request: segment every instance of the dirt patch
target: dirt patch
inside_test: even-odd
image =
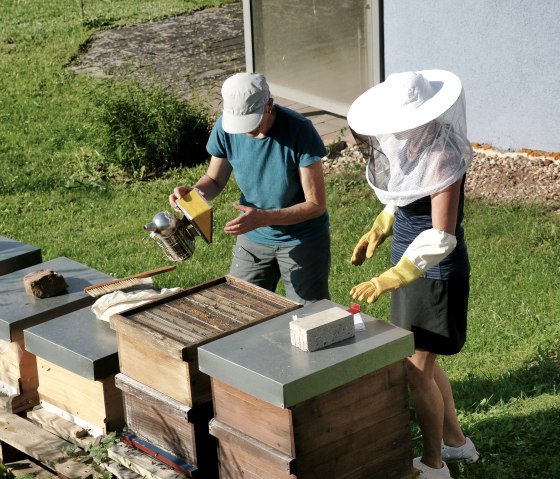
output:
[[[178,16],[161,21],[124,27],[96,32],[89,41],[87,51],[70,67],[73,71],[99,77],[107,77],[119,75],[136,78],[145,84],[156,82],[169,88],[182,98],[188,98],[195,93],[209,98],[213,104],[219,103],[221,85],[225,79],[236,72],[245,71],[245,64],[242,3],[237,3],[218,8],[210,8],[188,15]]]

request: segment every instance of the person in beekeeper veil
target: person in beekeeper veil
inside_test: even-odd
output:
[[[366,178],[385,208],[376,218],[370,231],[362,236],[354,249],[351,261],[356,267],[372,257],[377,247],[392,234],[391,255],[392,267],[378,276],[354,286],[350,292],[354,299],[373,303],[383,293],[391,292],[391,322],[414,333],[415,352],[407,361],[408,378],[423,442],[423,454],[412,462],[422,478],[451,478],[446,462],[462,461],[475,462],[480,457],[471,440],[465,436],[458,421],[450,382],[437,360],[437,355],[452,355],[461,351],[466,339],[470,265],[462,224],[463,216],[465,175],[474,155],[466,133],[465,99],[461,80],[454,74],[440,69],[390,74],[385,81],[362,94],[351,104],[347,119],[358,145],[367,158]]]

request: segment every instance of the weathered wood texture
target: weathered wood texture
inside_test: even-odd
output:
[[[180,474],[167,466],[158,461],[151,458],[151,457],[121,443],[111,447],[108,451],[108,455],[111,459],[146,479],[184,479],[184,475]]]
[[[402,479],[410,476],[412,463],[407,388],[404,361],[400,361],[364,377],[287,409],[276,407],[212,378],[215,418],[211,423],[210,431],[218,440],[218,454],[221,479],[260,477],[281,478],[311,479],[316,477]]]
[[[0,412],[0,443],[2,447],[8,445],[37,460],[57,473],[59,478],[76,478],[87,479],[93,477],[94,473],[92,468],[72,458],[66,457],[63,451],[67,450],[69,443],[57,436],[40,428],[29,421],[14,414],[4,412]]]
[[[120,372],[190,407],[208,402],[211,398],[210,382],[207,376],[199,372],[197,350],[198,346],[257,323],[297,309],[300,305],[261,288],[231,277],[225,276],[177,293],[149,304],[110,317],[111,328],[117,332]]]
[[[41,407],[38,407],[30,411],[27,411],[26,416],[31,422],[69,442],[83,448],[88,448],[99,442],[100,438],[96,438],[88,434],[88,431],[82,427],[75,424]]]
[[[24,341],[23,336],[11,342],[1,341],[1,345],[3,349],[0,355],[0,382],[16,393],[12,394],[0,394],[0,410],[11,413],[16,413],[30,409],[39,403],[39,399],[37,391],[38,383],[38,374],[35,356],[25,350]]]
[[[213,415],[212,403],[210,402],[191,408],[121,373],[116,376],[116,385],[122,390],[124,399],[126,423],[129,430],[142,439],[183,460],[191,466],[198,469],[198,475],[206,479],[217,476],[216,440],[209,434],[208,423]]]
[[[37,362],[39,381],[38,391],[40,400],[44,401],[100,429],[105,433],[120,430],[124,424],[124,412],[121,392],[115,385],[115,375],[110,376],[101,380],[90,380],[58,366],[37,356]]]
[[[35,463],[30,460],[22,460],[5,463],[7,469],[14,474],[16,478],[23,477],[35,479],[56,479],[57,475]]]

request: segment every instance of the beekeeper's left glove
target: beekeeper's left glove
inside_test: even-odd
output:
[[[386,238],[392,234],[392,228],[395,220],[394,216],[397,209],[392,203],[389,203],[376,218],[370,230],[361,237],[354,249],[351,259],[351,263],[356,266],[363,264],[366,258],[368,259],[372,257],[376,249]]]
[[[378,277],[374,277],[369,281],[361,283],[353,287],[349,294],[355,299],[372,303],[378,299],[381,294],[393,291],[412,282],[417,279],[429,269],[443,260],[456,247],[456,239],[454,235],[433,228],[418,235],[405,251],[400,261],[393,267],[383,273]]]

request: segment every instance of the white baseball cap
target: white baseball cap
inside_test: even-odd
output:
[[[238,73],[228,78],[223,84],[222,89],[223,106],[222,125],[225,132],[235,134],[246,133],[256,130],[262,119],[264,113],[264,109],[270,97],[269,87],[264,76],[256,73]]]

